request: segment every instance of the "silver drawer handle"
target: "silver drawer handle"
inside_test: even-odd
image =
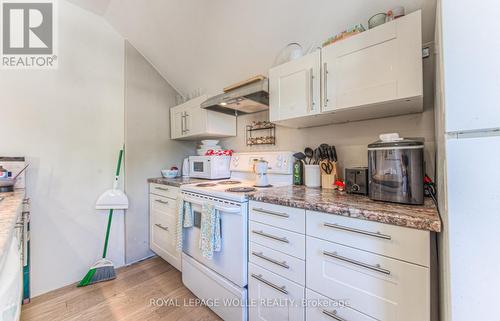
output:
[[[169,231],[169,228],[167,227],[165,227],[160,224],[156,224],[154,225],[161,229],[167,231]]]
[[[168,201],[164,201],[159,199],[156,199],[156,202],[163,204],[169,204],[169,202]]]
[[[388,275],[392,274],[391,273],[390,271],[383,268],[381,268],[379,264],[375,265],[372,265],[355,260],[342,256],[339,255],[335,252],[322,251],[324,252],[322,253],[326,256],[334,258],[348,263],[363,267],[374,271]]]
[[[289,218],[289,215],[285,213],[278,212],[267,210],[260,208],[253,208],[254,211],[259,212],[265,214],[273,215],[276,216],[285,218]]]
[[[330,311],[326,310],[322,310],[322,313],[326,315],[335,320],[340,321],[347,321],[347,320],[338,316],[337,317],[337,312],[336,310]]]
[[[262,252],[258,252],[252,251],[252,255],[256,256],[267,261],[282,267],[288,269],[290,268],[290,266],[286,264],[286,261],[282,261],[282,262],[279,261],[268,257],[264,255],[263,254]]]
[[[269,286],[282,293],[286,295],[289,293],[287,292],[289,291],[285,290],[285,286],[281,286],[281,287],[271,282],[264,279],[261,274],[257,275],[252,273],[251,276],[261,282]]]
[[[155,189],[163,191],[167,191],[170,189],[166,188],[160,187],[155,187]]]
[[[386,235],[379,232],[371,232],[359,229],[357,229],[340,225],[335,223],[336,224],[328,223],[324,223],[325,228],[326,227],[333,228],[346,231],[365,235],[379,238],[389,240],[393,239],[390,235]]]
[[[266,233],[262,231],[260,231],[252,230],[252,233],[265,237],[279,241],[285,243],[290,243],[290,241],[285,237],[279,237]]]

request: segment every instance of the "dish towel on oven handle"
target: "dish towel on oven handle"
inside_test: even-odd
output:
[[[194,226],[194,214],[192,208],[191,203],[185,201],[183,195],[179,194],[177,201],[178,212],[176,226],[176,249],[178,252],[182,252],[183,239],[182,234],[183,236],[183,228],[188,228]]]
[[[213,204],[204,203],[202,207],[201,219],[200,228],[200,249],[204,258],[212,259],[214,252],[219,252],[221,249],[221,230],[220,215],[220,211],[215,208]]]

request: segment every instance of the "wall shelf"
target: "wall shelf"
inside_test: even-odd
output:
[[[255,122],[250,125],[246,125],[246,138],[245,136],[247,146],[260,145],[276,145],[276,125],[267,121],[261,121],[259,122]],[[258,136],[254,136],[254,132],[261,132],[265,134]]]

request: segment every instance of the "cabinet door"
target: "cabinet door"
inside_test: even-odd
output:
[[[184,133],[184,108],[180,107],[173,107],[170,111],[170,117],[171,135],[171,139],[174,139],[182,137]]]
[[[308,289],[306,291],[306,301],[308,304],[306,307],[306,319],[314,321],[365,321],[376,321],[376,319],[352,309],[348,306],[349,302],[345,302],[341,300],[331,300]]]
[[[166,198],[156,195],[150,194],[150,248],[153,251],[172,265],[179,270],[181,269],[181,258],[180,254],[176,249],[176,200]]]
[[[429,268],[393,259],[334,243],[321,240],[307,236],[306,283],[308,288],[329,298],[347,300],[350,308],[354,309],[377,320],[392,321],[404,320],[409,321],[415,321],[428,320],[430,313],[430,275]]]
[[[249,299],[249,321],[304,321],[305,315],[303,306],[304,294],[304,287],[286,279],[256,265],[249,263],[248,295]]]
[[[18,245],[19,243],[17,236],[13,236],[7,243],[5,247],[6,252],[2,252],[2,256],[0,256],[0,304],[0,316],[2,316],[1,320],[18,320],[20,315],[21,307],[23,282],[22,275],[22,267],[19,249]]]
[[[285,120],[319,113],[320,83],[320,50],[298,59],[273,68],[269,71],[270,93],[270,121],[276,121]]]
[[[402,18],[398,19],[329,46],[322,49],[322,76],[323,86],[322,105],[323,111],[331,111],[415,97],[422,95],[421,25],[421,15],[419,11]]]
[[[185,129],[184,127],[185,136],[191,136],[200,135],[206,132],[207,128],[206,120],[206,116],[207,110],[201,108],[199,103],[186,108],[186,110],[184,115],[185,119]]]

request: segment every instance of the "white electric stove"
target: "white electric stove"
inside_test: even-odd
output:
[[[292,184],[293,176],[293,152],[261,152],[259,153],[235,153],[231,159],[231,178],[226,180],[212,181],[181,186],[181,192],[185,201],[190,202],[194,213],[194,227],[184,229],[183,236],[183,250],[182,275],[183,283],[199,298],[208,302],[214,302],[208,306],[224,320],[248,320],[248,315],[246,305],[247,298],[248,232],[248,194],[265,188],[255,186],[255,173],[253,173],[253,164],[255,159],[264,159],[269,163],[268,174],[270,186],[280,186]],[[211,260],[204,258],[199,248],[201,207],[206,203],[212,204],[221,213],[221,228],[222,248],[221,252],[215,252]],[[225,303],[231,302],[230,307]]]

